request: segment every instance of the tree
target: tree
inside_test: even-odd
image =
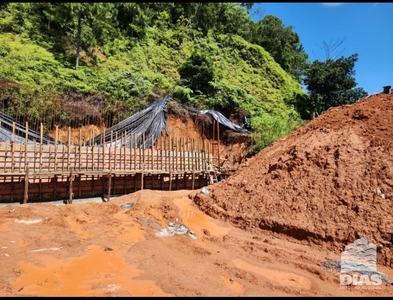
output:
[[[253,34],[251,40],[251,42],[255,43],[263,47],[274,59],[282,68],[300,82],[309,56],[305,53],[303,46],[300,42],[298,34],[292,31],[293,27],[291,26],[284,26],[281,19],[273,15],[266,15],[263,19],[254,24]]]
[[[113,39],[117,34],[116,25],[117,9],[115,4],[111,3],[88,3],[67,2],[63,3],[41,3],[33,4],[42,9],[41,18],[43,24],[47,24],[45,28],[47,33],[63,42],[65,40],[73,43],[76,50],[76,56],[75,69],[79,66],[80,53],[81,49],[85,50],[87,54],[90,48],[104,43],[109,39]]]
[[[194,51],[190,57],[179,67],[178,71],[181,77],[182,84],[188,87],[198,94],[199,93],[205,94],[209,96],[214,91],[210,83],[214,78],[213,62],[208,56],[198,51]]]
[[[307,101],[306,106],[308,110],[312,115],[319,114],[331,107],[347,104],[351,104],[368,95],[363,88],[354,88],[357,84],[354,77],[355,73],[354,66],[358,59],[358,54],[354,54],[347,58],[342,57],[336,60],[329,58],[325,61],[314,60],[305,71],[305,76],[304,83],[309,93],[308,98],[304,101]]]

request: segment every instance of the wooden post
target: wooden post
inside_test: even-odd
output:
[[[126,149],[127,151],[126,138],[126,130],[124,133],[124,142],[122,146],[124,152],[123,153],[123,168],[125,171],[126,167],[126,151],[127,153]]]
[[[187,136],[187,148],[188,160],[188,164],[187,169],[188,171],[191,170],[190,155],[190,150],[189,139]]]
[[[163,155],[164,150],[163,145],[163,137],[161,134],[161,170],[164,170]]]
[[[94,148],[95,150],[94,144],[92,144],[91,149],[92,154],[91,155],[91,163],[92,167],[91,167],[93,171],[95,169],[94,164]]]
[[[194,190],[195,180],[195,168],[193,163],[192,168],[192,190]]]
[[[112,169],[112,167],[110,167],[110,171],[108,181],[108,188],[107,199],[108,203],[110,201],[111,185]]]
[[[144,163],[142,163],[141,179],[141,190],[143,190],[143,181],[144,177],[143,179],[144,175]]]
[[[34,167],[33,172],[35,175],[36,171],[36,141],[34,138],[33,142],[34,140],[34,151],[33,149],[34,155],[34,165],[33,169]]]
[[[71,127],[68,127],[68,142],[67,146],[68,146],[67,166],[67,170],[69,170],[70,160],[70,153],[71,137]]]
[[[57,157],[58,141],[58,127],[59,126],[55,125],[55,165],[54,169],[56,172],[57,168]]]
[[[53,195],[53,199],[56,199],[56,191],[57,181],[57,177],[55,174],[53,180],[53,185],[54,189],[53,190],[54,194]]]
[[[12,138],[11,142],[14,143],[15,141],[15,136],[16,124],[14,121],[12,124]]]
[[[118,133],[116,130],[115,135],[115,142],[114,157],[114,168],[116,171],[117,159],[117,143],[118,137]]]
[[[154,138],[152,133],[151,138],[151,170],[154,170]],[[154,179],[154,176],[153,177]]]
[[[14,170],[15,160],[14,154],[15,148],[15,128],[16,124],[17,123],[13,122],[12,134],[11,147],[11,171],[13,174]]]
[[[180,150],[179,148],[180,156],[180,170],[184,170],[184,163],[183,158],[184,160],[184,154],[183,151],[184,151],[183,147],[184,149],[183,144],[184,146],[183,142],[183,138],[181,136],[180,139]]]
[[[212,142],[213,140],[212,145],[212,160],[214,160],[214,151],[215,137],[215,127],[216,121],[214,118],[213,123],[213,133]],[[212,162],[214,165],[214,161]]]
[[[179,148],[178,147],[178,139],[176,136],[175,140],[176,146],[175,145],[176,149],[175,149],[176,151],[174,156],[175,156],[174,160],[175,158],[175,169],[176,171],[179,170],[178,161]]]
[[[143,152],[142,156],[143,154],[143,168],[144,170],[145,158],[145,151],[146,147],[145,142],[145,133],[142,133]]]
[[[81,196],[81,176],[79,173],[78,180],[78,185],[79,183],[78,190],[78,194],[80,198]]]
[[[197,169],[200,170],[201,170],[201,151],[200,142],[200,138],[198,138],[197,141]]]
[[[219,124],[217,120],[217,136],[218,152],[218,169],[219,173],[221,169],[220,152],[220,139],[219,128]]]
[[[142,137],[143,136],[139,135],[138,156],[138,169],[142,168],[141,167],[141,163],[142,159],[141,160],[142,155],[141,150],[142,152]]]
[[[74,176],[73,169],[72,166],[70,170],[69,183],[69,202],[67,203],[72,204],[73,200],[73,195],[74,197],[73,190],[73,184]]]
[[[24,194],[23,203],[26,204],[28,200],[28,193],[29,177],[29,169],[27,165],[26,168],[25,179],[24,190]]]
[[[26,122],[26,129],[25,144],[25,157],[24,164],[26,169],[27,163],[27,159],[28,151],[27,153],[28,149],[27,151],[28,139],[28,122]]]
[[[79,154],[78,153],[79,157],[79,161],[78,166],[79,164],[78,168],[80,171],[81,167],[81,148],[82,144],[81,137],[81,127],[79,130],[79,152],[78,150]]]
[[[130,135],[130,172],[132,169],[132,132]]]
[[[136,134],[135,132],[133,136],[134,138],[134,149],[133,147],[134,155],[134,170],[136,170],[136,164],[137,158],[136,153],[137,141]]]
[[[207,169],[206,158],[206,143],[205,139],[202,140],[203,146],[202,144],[203,150],[203,167],[205,171]]]
[[[169,170],[172,170],[172,158],[171,160],[172,152],[172,139],[173,138],[169,137],[169,158],[168,156],[169,162]]]
[[[170,168],[169,173],[169,191],[171,191],[172,185],[172,172]]]

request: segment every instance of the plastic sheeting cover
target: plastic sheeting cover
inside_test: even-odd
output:
[[[0,111],[0,119],[1,123],[0,130],[0,142],[11,142],[13,137],[12,130],[13,132],[13,124],[15,121],[15,128],[14,143],[26,143],[26,126],[14,120],[6,114]],[[27,144],[34,144],[34,140],[36,144],[41,144],[41,134],[33,130],[29,129],[28,132],[28,139]],[[55,144],[55,140],[47,135],[42,135],[42,144]],[[57,143],[60,144],[60,142]]]
[[[165,108],[169,101],[173,101],[172,97],[166,96],[164,98],[154,103],[147,108],[127,118],[106,130],[105,132],[98,135],[91,140],[85,142],[85,145],[90,146],[95,145],[99,146],[103,143],[107,146],[118,147],[141,148],[147,149],[153,145],[157,140],[164,128],[168,135],[169,132],[166,121],[166,110]],[[198,110],[182,105],[182,107],[193,113],[200,114],[209,114],[218,122],[234,131],[248,134],[252,132],[232,122],[219,112],[212,110]]]

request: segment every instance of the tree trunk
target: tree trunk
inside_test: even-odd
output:
[[[81,12],[79,12],[78,15],[78,20],[77,37],[77,43],[76,60],[76,69],[78,69],[79,63],[80,44],[81,28]]]

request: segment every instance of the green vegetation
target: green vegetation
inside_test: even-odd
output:
[[[173,3],[150,2],[146,3],[5,3],[0,6],[0,102],[3,111],[21,120],[36,124],[43,121],[46,130],[56,125],[62,126],[79,125],[90,122],[105,122],[108,127],[144,108],[165,95],[170,95],[176,100],[195,108],[218,110],[240,125],[242,116],[246,116],[255,135],[256,147],[252,151],[257,151],[305,123],[308,117],[305,111],[314,109],[317,90],[312,90],[311,98],[303,91],[300,84],[306,74],[314,76],[298,36],[292,31],[292,27],[285,27],[278,18],[268,15],[258,23],[251,20],[247,11],[253,3]],[[342,104],[342,100],[328,103],[324,106]]]

